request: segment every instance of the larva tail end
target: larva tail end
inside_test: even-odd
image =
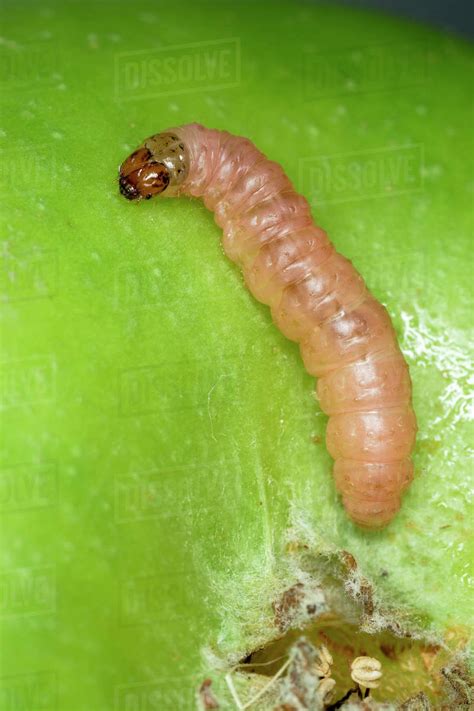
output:
[[[388,525],[400,509],[401,501],[399,497],[388,500],[376,501],[356,498],[343,495],[343,503],[348,515],[354,523],[363,528],[373,530],[379,530]]]

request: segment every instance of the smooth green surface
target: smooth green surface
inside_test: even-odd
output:
[[[440,635],[466,636],[472,599],[470,520],[469,344],[472,333],[472,198],[470,89],[473,51],[461,41],[385,17],[299,3],[50,2],[46,4],[22,1],[2,4],[2,68],[2,335],[1,568],[3,709],[93,711],[192,708],[195,684],[202,678],[200,649],[208,644],[224,653],[246,650],[262,606],[270,619],[271,591],[278,583],[284,533],[294,518],[330,544],[353,552],[383,598],[407,610]],[[305,374],[297,349],[274,329],[267,309],[249,297],[237,269],[224,258],[212,217],[200,203],[182,199],[130,205],[117,194],[117,164],[149,134],[192,120],[247,136],[288,171],[341,252],[351,258],[392,314],[411,368],[420,432],[415,456],[417,476],[397,520],[381,534],[364,533],[348,522],[335,493],[323,438],[326,420],[313,397],[313,380]]]

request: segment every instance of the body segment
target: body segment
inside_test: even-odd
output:
[[[171,129],[149,139],[121,165],[120,192],[130,199],[161,194],[166,197],[184,194],[203,199],[223,231],[223,245],[226,255],[241,267],[248,288],[257,299],[270,307],[274,322],[287,337],[297,342],[307,371],[318,378],[317,392],[321,407],[329,417],[326,439],[329,452],[335,460],[334,477],[348,515],[359,525],[376,529],[388,523],[400,508],[401,496],[413,477],[411,457],[416,435],[416,420],[411,405],[411,380],[387,310],[369,293],[361,276],[347,259],[337,252],[324,231],[314,224],[307,200],[297,193],[279,165],[267,159],[248,139],[191,124]]]

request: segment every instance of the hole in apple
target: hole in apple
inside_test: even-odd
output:
[[[325,645],[333,659],[331,677],[336,683],[331,702],[336,701],[355,685],[351,677],[351,664],[354,659],[361,656],[372,657],[381,662],[383,675],[378,688],[369,693],[375,701],[402,701],[422,691],[433,704],[438,703],[443,693],[443,677],[441,671],[449,661],[451,656],[449,651],[439,646],[408,638],[401,638],[388,631],[372,634],[360,631],[357,626],[337,619],[327,619],[323,617],[315,624],[304,630],[304,637],[316,648]],[[291,649],[302,635],[301,630],[291,629],[284,636],[273,641],[264,647],[249,654],[239,665],[239,671],[271,678],[276,675],[287,659]]]

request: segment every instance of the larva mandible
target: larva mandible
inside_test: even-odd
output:
[[[223,230],[223,245],[226,255],[242,268],[247,286],[258,300],[270,306],[274,322],[288,338],[298,342],[307,372],[318,378],[317,393],[322,410],[329,416],[326,438],[328,451],[335,460],[334,477],[348,515],[359,525],[370,528],[379,528],[387,524],[400,508],[402,494],[413,478],[412,452],[417,428],[411,401],[411,379],[387,311],[368,291],[362,278],[349,261],[335,250],[324,230],[314,224],[307,200],[297,193],[280,165],[268,159],[247,139],[196,124],[190,124],[166,130],[147,139],[120,167],[119,190],[129,201],[159,195],[175,197],[183,194],[202,198],[206,207],[214,212],[216,222]]]

